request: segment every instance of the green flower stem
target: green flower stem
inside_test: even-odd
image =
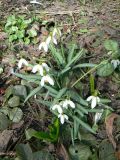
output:
[[[94,77],[92,73],[90,75],[90,89],[91,95],[95,92],[95,88]]]
[[[109,62],[107,61],[109,60],[105,60],[103,61],[99,64],[95,66],[95,67],[91,69],[77,80],[78,81],[75,81],[71,87],[73,88],[79,81],[85,77],[90,73],[92,72],[99,67],[105,63],[107,62],[105,61]]]

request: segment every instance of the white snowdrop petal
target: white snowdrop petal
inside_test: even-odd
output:
[[[39,46],[39,50],[41,50],[43,48],[46,53],[48,50],[48,45],[44,42],[42,42]]]
[[[49,82],[50,85],[54,85],[54,81],[53,80],[50,76],[46,76],[46,81]]]
[[[68,116],[64,114],[64,118],[67,120],[68,120]]]
[[[48,75],[44,76],[43,76],[40,83],[41,83],[41,86],[44,86],[45,82],[47,82],[51,85],[54,85],[54,82],[52,78]]]
[[[85,100],[90,101],[91,101],[93,97],[94,96],[90,96]]]
[[[58,110],[58,114],[59,112],[61,114],[63,111],[61,107],[61,106],[56,104],[56,105],[53,106],[52,109],[53,110],[57,109]]]
[[[70,106],[72,107],[70,108],[75,108],[75,104],[70,100],[68,101]]]
[[[61,115],[60,120],[63,125],[64,123],[65,119],[64,121],[64,115]]]
[[[36,73],[39,69],[40,65],[35,65],[32,70],[33,73]]]
[[[97,102],[97,98],[95,97],[92,98],[91,107],[92,109],[96,107]]]
[[[19,60],[18,64],[18,68],[21,69],[22,67],[22,65],[28,66],[28,62],[24,59],[23,58]]]
[[[56,40],[55,35],[52,39],[54,44],[57,45],[57,38]]]
[[[49,72],[49,68],[47,64],[46,63],[42,63],[42,66],[47,70],[45,71]]]
[[[52,36],[54,36],[52,37],[56,36],[57,32],[57,30],[58,29],[54,28]]]
[[[95,97],[97,98],[97,103],[101,102],[100,101],[100,98],[99,97]]]
[[[40,83],[40,84],[43,88],[45,82],[45,78],[43,76]]]
[[[34,1],[30,1],[31,4],[38,4],[42,5],[42,3],[38,2],[35,0]]]
[[[102,115],[102,113],[96,113],[94,118],[95,124],[99,121]]]
[[[120,62],[117,58],[117,60],[112,60],[111,63],[113,66],[115,70],[117,67],[120,63]]]
[[[63,108],[64,108],[68,109],[68,100],[64,100],[66,101],[63,101]]]
[[[41,76],[43,76],[43,68],[40,64],[39,66],[39,71]]]
[[[58,29],[59,33],[60,38],[62,34],[60,30],[60,29]]]
[[[46,43],[48,47],[49,45],[51,40],[51,36],[50,36],[46,39]]]

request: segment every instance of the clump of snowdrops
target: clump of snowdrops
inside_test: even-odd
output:
[[[45,53],[44,59],[39,58],[39,63],[31,64],[27,59],[21,58],[18,63],[18,69],[26,67],[31,67],[31,73],[24,73],[24,74],[13,72],[13,74],[29,82],[34,84],[33,90],[29,94],[25,101],[26,103],[30,98],[34,97],[34,101],[49,108],[50,112],[52,112],[54,117],[58,119],[61,125],[66,125],[66,124],[70,125],[71,130],[71,134],[72,140],[74,140],[79,137],[79,131],[81,126],[93,133],[96,133],[92,128],[87,121],[88,113],[92,111],[94,116],[93,119],[93,123],[96,124],[102,116],[103,111],[103,107],[97,108],[103,105],[102,100],[99,96],[99,92],[93,91],[90,96],[83,98],[81,90],[77,85],[80,82],[77,80],[79,76],[84,77],[83,72],[84,69],[93,69],[97,66],[95,64],[85,63],[81,63],[81,58],[84,58],[86,54],[86,50],[82,48],[78,49],[75,44],[71,44],[68,49],[66,46],[65,48],[61,38],[62,35],[60,29],[54,28],[52,32],[45,40],[44,42],[41,42],[38,48]],[[93,108],[98,107],[95,109]]]

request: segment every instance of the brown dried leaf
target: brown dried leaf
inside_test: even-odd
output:
[[[105,121],[106,127],[106,132],[110,142],[112,143],[114,148],[116,149],[116,142],[115,142],[112,132],[113,134],[113,125],[114,119],[115,119],[119,116],[117,114],[113,113],[111,114],[107,117]]]
[[[115,153],[115,154],[117,158],[117,160],[120,160],[120,150]]]
[[[61,145],[57,148],[57,153],[60,159],[61,158],[63,160],[69,160],[69,157],[67,152],[63,144],[59,144]]]

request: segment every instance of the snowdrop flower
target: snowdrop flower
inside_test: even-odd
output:
[[[52,110],[56,110],[57,109],[59,114],[62,114],[63,111],[60,105],[57,104],[53,106],[52,109]]]
[[[92,109],[96,107],[97,103],[101,102],[100,101],[100,98],[96,96],[89,96],[87,99],[87,101],[91,101],[91,107]]]
[[[37,0],[34,0],[29,2],[33,4],[38,4],[43,5],[41,3],[36,1]]]
[[[61,31],[59,29],[55,28],[54,28],[52,36],[52,39],[53,43],[57,45],[57,37],[61,37]]]
[[[43,76],[43,69],[42,65],[37,64],[37,65],[34,66],[32,70],[33,73],[35,73],[39,71],[41,76]]]
[[[33,73],[40,72],[40,75],[43,76],[44,74],[44,69],[43,71],[44,67],[47,72],[49,71],[49,68],[47,64],[46,63],[42,63],[41,65],[38,64],[33,67],[32,71]]]
[[[45,52],[48,52],[48,44],[47,46],[46,42],[42,42],[39,46],[39,50],[41,50],[43,48]]]
[[[120,62],[117,58],[116,60],[112,60],[111,63],[113,65],[114,69],[116,69],[118,65],[119,67],[120,63]]]
[[[54,85],[54,82],[52,78],[48,75],[44,76],[43,76],[40,83],[42,87],[43,86],[45,85],[45,82],[47,82],[51,85]]]
[[[68,108],[69,105],[71,108],[75,108],[75,103],[74,105],[73,101],[65,99],[67,100],[63,101],[63,108],[69,109]]]
[[[48,52],[49,45],[51,40],[51,36],[49,36],[46,40],[46,41],[41,43],[39,46],[39,50],[41,50],[43,48],[45,52]]]
[[[61,125],[62,124],[64,124],[66,118],[66,120],[68,120],[68,116],[65,114],[60,114],[59,113],[58,118],[60,118]]]
[[[28,66],[28,63],[25,59],[21,58],[18,63],[18,68],[21,69],[22,67],[22,65]]]
[[[42,63],[42,67],[45,68],[46,71],[49,72],[49,68],[47,64],[46,63]]]
[[[102,115],[103,111],[103,108],[101,113],[99,112],[95,114],[94,120],[95,124],[99,121]]]
[[[49,45],[51,41],[51,36],[50,36],[46,39],[46,43],[49,47]]]

